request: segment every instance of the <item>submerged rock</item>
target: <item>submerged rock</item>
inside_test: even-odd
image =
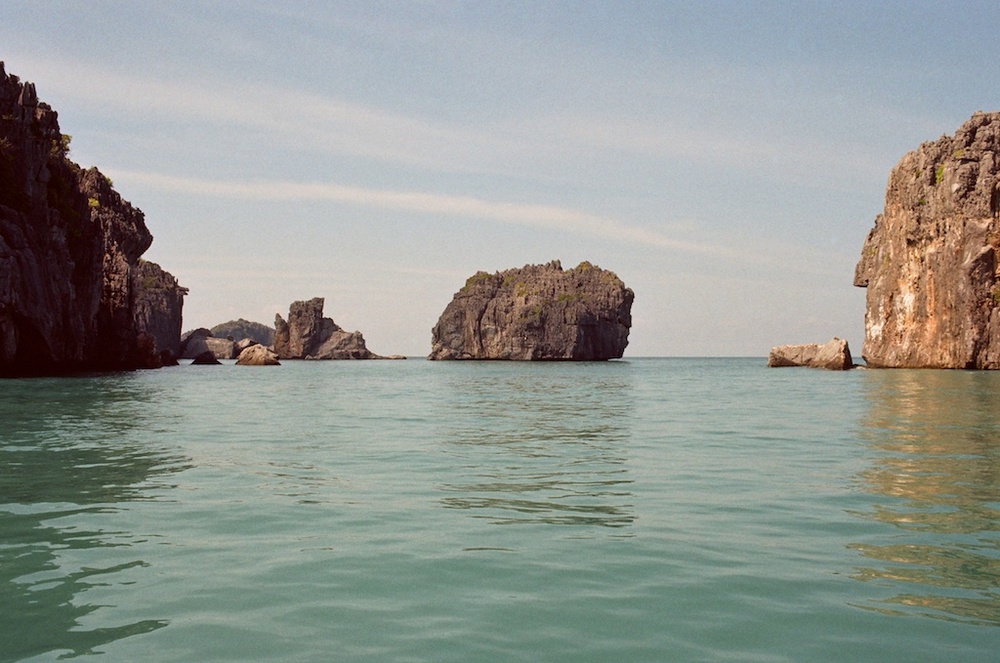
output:
[[[307,301],[296,301],[291,304],[287,323],[280,314],[276,314],[275,323],[274,351],[279,359],[299,359],[322,360],[347,359],[377,359],[382,358],[367,349],[361,332],[347,332],[342,329],[330,318],[323,317],[324,298],[317,297]]]
[[[493,274],[479,272],[471,277],[446,308],[432,331],[432,349],[428,359],[566,360],[606,360],[621,357],[627,345],[631,319],[630,310],[635,294],[613,273],[585,262],[565,272],[558,260],[544,265],[530,265]]]
[[[867,288],[863,357],[870,367],[906,367],[1000,369],[1000,164],[1000,113],[976,113],[951,136],[944,136],[905,155],[889,175],[884,208],[867,237],[855,272],[854,285]]]
[[[211,350],[206,350],[198,355],[192,360],[192,365],[217,365],[222,364]]]
[[[785,345],[772,348],[769,355],[768,362],[769,367],[803,367],[821,368],[831,370],[846,370],[854,367],[853,360],[846,340],[835,338],[825,344]]]

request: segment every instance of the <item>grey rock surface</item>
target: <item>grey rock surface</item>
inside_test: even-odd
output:
[[[542,265],[531,265],[492,274],[479,272],[470,278],[445,309],[432,331],[432,349],[428,359],[555,360],[607,360],[621,357],[628,343],[634,293],[612,272],[584,262],[571,270],[563,270],[559,260]]]

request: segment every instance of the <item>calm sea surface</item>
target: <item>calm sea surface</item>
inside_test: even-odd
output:
[[[413,359],[403,362],[287,362],[282,367],[192,366],[86,378],[0,381],[0,661],[69,659],[136,661],[996,661],[1000,650],[1000,372],[767,370],[762,359],[639,359],[597,364],[439,363]]]

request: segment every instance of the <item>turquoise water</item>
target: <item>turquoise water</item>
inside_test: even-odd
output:
[[[419,360],[400,362],[288,362],[279,368],[186,366],[107,377],[0,381],[0,660],[215,661],[993,661],[1000,645],[1000,373],[766,369],[762,359],[643,359],[593,364],[439,363]]]

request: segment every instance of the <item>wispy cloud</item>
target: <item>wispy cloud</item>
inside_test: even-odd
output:
[[[232,130],[286,150],[319,151],[331,156],[361,157],[390,164],[451,172],[524,174],[526,167],[535,169],[531,176],[546,179],[578,161],[604,160],[611,169],[625,154],[666,164],[699,163],[715,168],[761,169],[765,164],[779,178],[806,178],[829,185],[830,173],[863,173],[876,168],[865,154],[839,148],[799,135],[750,134],[717,122],[710,128],[698,126],[697,118],[673,118],[664,113],[628,118],[607,115],[596,109],[563,108],[520,114],[516,121],[502,118],[449,122],[402,113],[295,88],[198,78],[184,73],[168,78],[155,78],[59,59],[32,59],[18,64],[43,84],[39,94],[46,99],[49,89],[74,103],[120,117],[130,116],[156,120],[163,126],[176,122],[213,125],[221,131]]]
[[[723,255],[736,255],[735,251],[724,246],[676,239],[655,230],[632,225],[579,210],[555,205],[515,203],[489,200],[472,196],[410,191],[394,191],[327,183],[308,183],[272,181],[234,181],[187,178],[148,172],[109,170],[109,174],[116,180],[168,192],[223,198],[273,202],[306,201],[322,201],[349,204],[364,207],[458,217],[558,230],[569,233],[692,253]]]

